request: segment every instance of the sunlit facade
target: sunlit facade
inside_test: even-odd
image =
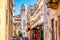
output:
[[[49,22],[50,29],[50,33],[51,31],[50,36],[51,34],[50,39],[53,40],[60,40],[60,29],[59,31],[60,25],[60,10],[59,12],[60,8],[60,1],[58,0],[46,0],[46,2],[48,9],[48,15],[50,16],[48,16],[50,20],[49,20],[48,24]]]
[[[0,40],[12,40],[12,24],[11,23],[12,23],[12,9],[14,8],[12,7],[13,6],[13,3],[12,0],[0,0]],[[12,4],[10,5],[10,4]],[[9,7],[10,6],[10,7]]]
[[[28,30],[27,28],[28,36],[29,40],[30,40],[30,28],[31,22],[30,21],[34,13],[34,6],[30,5],[28,7],[27,18],[27,26]]]
[[[26,4],[23,3],[21,7],[21,12],[20,10],[21,16],[21,25],[22,29],[23,37],[27,37],[27,31],[26,33],[27,25],[27,8]]]
[[[21,16],[20,15],[18,16],[13,16],[13,32],[13,36],[15,36],[17,35],[18,36],[19,36],[18,32],[21,31]],[[19,25],[15,26],[14,24],[17,23]],[[15,33],[16,31],[16,35],[15,35]]]
[[[44,12],[43,8],[44,8],[43,4],[43,0],[38,0],[37,3],[36,7],[37,6],[36,8],[34,6],[34,9],[37,9],[35,11],[33,15],[30,20],[30,40],[35,40],[33,39],[38,40],[44,40],[44,33],[40,32],[45,30],[43,30],[44,24],[43,25],[44,21]],[[42,34],[41,35],[41,33],[42,33]]]
[[[0,40],[7,40],[6,39],[6,28],[5,30],[6,24],[6,9],[5,9],[7,4],[7,0],[0,0]],[[4,38],[5,39],[3,39],[3,38]]]

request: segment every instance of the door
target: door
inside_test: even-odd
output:
[[[52,32],[52,40],[54,40],[54,19],[51,20]]]
[[[40,25],[40,40],[44,40],[44,36],[43,25]]]

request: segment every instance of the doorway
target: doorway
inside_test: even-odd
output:
[[[44,40],[44,36],[43,25],[40,25],[40,40]]]
[[[54,19],[51,19],[51,23],[52,29],[52,40],[54,40]]]

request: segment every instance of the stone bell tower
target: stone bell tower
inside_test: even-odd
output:
[[[21,15],[21,23],[22,29],[23,37],[26,36],[27,36],[27,31],[26,33],[27,26],[26,21],[27,23],[27,8],[26,4],[23,3],[21,7],[21,13],[20,11]]]

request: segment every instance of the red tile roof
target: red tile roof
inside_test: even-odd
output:
[[[12,16],[15,18],[21,18],[21,16]]]
[[[21,16],[13,16],[14,19],[15,17],[14,21],[21,21]]]
[[[16,21],[21,21],[21,19],[13,19]]]

